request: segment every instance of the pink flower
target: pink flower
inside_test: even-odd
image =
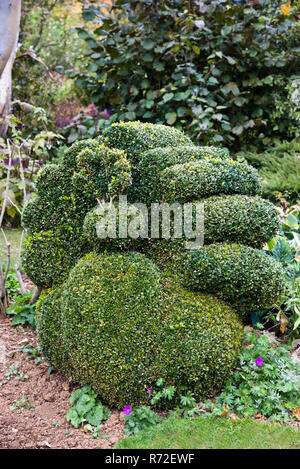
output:
[[[131,409],[131,406],[124,406],[123,411],[127,416],[130,415],[131,411],[132,413]]]
[[[263,359],[260,357],[258,357],[255,361],[256,365],[259,366],[263,366]]]
[[[146,390],[149,392],[153,391],[152,390],[152,387],[150,387]]]

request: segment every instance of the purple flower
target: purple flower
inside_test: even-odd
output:
[[[256,365],[259,366],[263,366],[263,359],[260,357],[258,357],[255,361]]]
[[[131,406],[124,406],[123,411],[127,416],[130,415],[131,411]]]
[[[146,390],[149,392],[153,391],[152,390],[152,387],[150,387]]]

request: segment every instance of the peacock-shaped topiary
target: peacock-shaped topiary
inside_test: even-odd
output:
[[[112,124],[98,139],[75,142],[65,153],[60,164],[49,164],[41,169],[36,182],[36,198],[28,203],[24,210],[22,220],[28,231],[22,254],[23,267],[30,279],[44,290],[37,305],[37,319],[39,340],[45,355],[56,368],[81,384],[91,384],[105,402],[114,406],[148,403],[149,395],[146,390],[161,376],[170,384],[179,385],[193,392],[197,398],[212,395],[220,389],[235,365],[242,343],[242,316],[272,306],[280,298],[283,282],[282,266],[262,250],[263,244],[275,235],[279,227],[278,211],[271,203],[260,198],[260,186],[257,171],[247,164],[233,161],[226,149],[195,146],[185,134],[171,127],[135,122]],[[123,213],[118,201],[120,195],[126,196],[130,207],[150,206],[161,203],[180,204],[202,201],[204,209],[204,246],[199,249],[186,249],[185,238],[151,238],[151,234],[135,237],[127,237],[117,230],[114,237],[99,237],[98,224],[112,215],[125,218],[127,223],[134,222],[137,211]]]

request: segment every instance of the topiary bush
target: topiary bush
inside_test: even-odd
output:
[[[144,152],[141,156],[137,165],[137,171],[139,179],[139,192],[143,201],[149,203],[159,201],[161,197],[161,171],[173,165],[186,163],[192,161],[204,160],[217,158],[224,159],[229,158],[229,152],[227,149],[212,147],[200,147],[188,145],[181,145],[183,146],[169,147],[160,147]]]
[[[99,139],[76,143],[65,153],[60,164],[47,166],[41,170],[36,185],[37,197],[26,206],[23,215],[23,223],[29,233],[24,245],[22,260],[24,269],[33,282],[45,289],[38,304],[38,334],[45,355],[55,367],[83,385],[91,384],[104,402],[119,407],[129,404],[147,403],[148,395],[144,390],[160,377],[177,386],[185,386],[198,397],[209,396],[221,388],[235,364],[241,345],[241,316],[246,317],[257,308],[270,306],[280,298],[282,279],[281,265],[259,249],[278,229],[277,210],[259,197],[260,185],[256,170],[246,164],[233,161],[226,150],[209,147],[195,147],[181,131],[161,125],[122,122],[111,126]],[[156,237],[149,228],[152,201],[176,203],[200,202],[204,207],[204,249],[186,249],[185,241],[194,235]],[[107,227],[121,219],[125,220],[129,237],[119,226],[108,236],[99,236],[99,226]],[[171,228],[176,218],[170,215]],[[130,203],[122,206],[123,198]]]
[[[231,196],[214,196],[203,200],[204,206],[204,238],[205,244],[211,244],[225,241],[229,241],[260,248],[269,240],[274,236],[274,233],[279,232],[280,225],[277,208],[271,203],[262,199],[258,196],[252,197],[245,195],[233,195]]]
[[[257,171],[245,163],[240,163],[233,160],[225,161],[219,158],[202,161],[194,161],[187,163],[170,166],[163,171],[161,177],[162,196],[164,200],[170,202],[175,200],[183,202],[196,200],[213,195],[221,193],[226,194],[237,194],[235,193],[254,195],[258,194],[261,190]]]
[[[103,132],[103,136],[102,140],[107,147],[125,150],[130,160],[137,162],[142,153],[148,150],[159,147],[173,147],[185,145],[192,145],[192,143],[188,136],[187,136],[176,128],[163,125],[156,125],[149,123],[142,123],[138,121],[136,122],[125,122],[115,123]]]
[[[241,312],[250,311],[258,311],[267,308],[271,304],[275,304],[280,298],[284,278],[281,265],[272,257],[266,255],[263,251],[246,246],[226,243],[210,245],[199,250],[189,253],[184,265],[184,284],[187,286],[196,290],[214,293],[224,299],[228,300],[238,308]]]
[[[31,236],[26,237],[23,246],[22,262],[28,276],[37,286],[50,286],[54,283],[59,283],[68,275],[69,271],[74,264],[82,255],[84,251],[84,247],[81,241],[76,236],[72,236],[71,232],[56,232],[52,230],[35,233]]]
[[[234,311],[221,301],[211,297],[187,292],[182,287],[170,283],[161,273],[155,263],[140,253],[107,253],[99,254],[92,252],[78,262],[63,286],[53,290],[40,301],[38,307],[38,329],[41,346],[59,369],[64,372],[67,366],[69,376],[82,385],[90,383],[103,401],[120,409],[127,402],[133,404],[146,403],[150,400],[146,389],[162,375],[172,384],[179,383],[194,392],[197,398],[209,395],[220,389],[236,362],[241,345],[242,327]]]

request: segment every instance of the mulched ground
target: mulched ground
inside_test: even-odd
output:
[[[111,448],[124,436],[123,432],[124,426],[123,419],[125,415],[119,411],[113,411],[111,417],[102,425],[101,434],[108,437],[92,439],[90,432],[86,433],[81,429],[74,429],[65,419],[66,412],[70,407],[69,396],[76,388],[64,377],[58,373],[48,374],[48,364],[42,363],[36,365],[32,359],[28,359],[28,354],[22,352],[17,348],[30,344],[37,348],[36,334],[28,327],[10,327],[10,317],[0,316],[0,449],[29,449],[52,448],[67,449],[71,448],[90,449],[106,449]],[[10,407],[21,400],[25,395],[28,403],[35,407],[30,409],[20,409],[11,410]],[[15,365],[19,362],[18,374],[14,375],[11,367]],[[28,375],[28,379],[14,379],[23,377]]]

